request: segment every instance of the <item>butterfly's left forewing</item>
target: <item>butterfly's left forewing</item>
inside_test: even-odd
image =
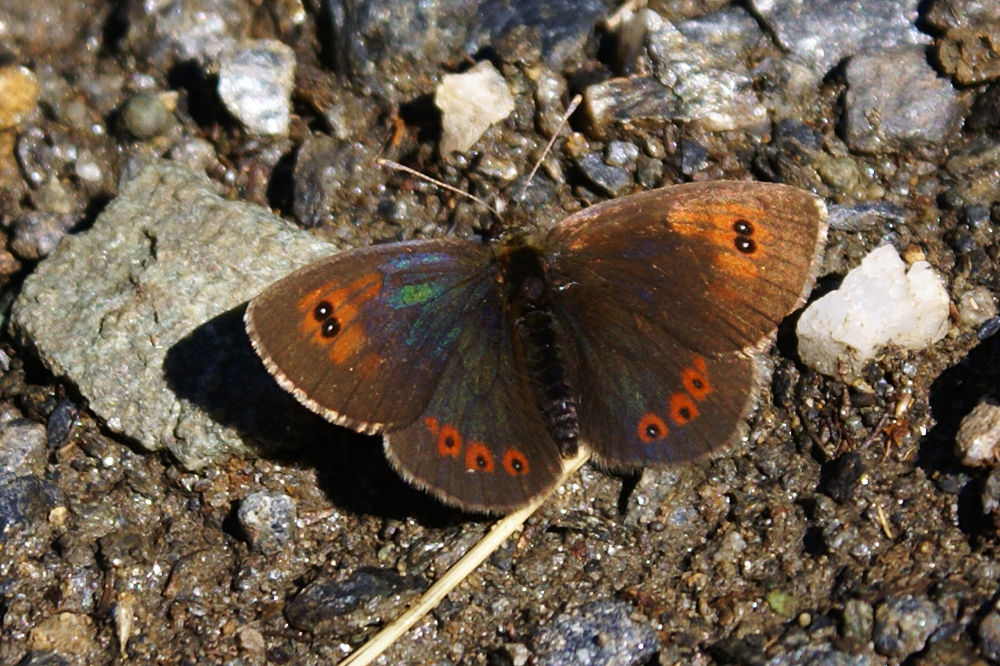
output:
[[[370,432],[412,423],[422,413],[451,354],[469,313],[483,289],[482,276],[490,255],[484,247],[468,241],[432,240],[384,245],[347,251],[312,264],[271,285],[249,304],[245,319],[253,346],[281,385],[311,409],[334,422]]]

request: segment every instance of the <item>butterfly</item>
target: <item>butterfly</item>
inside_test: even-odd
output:
[[[808,293],[826,235],[826,210],[820,199],[803,190],[779,184],[722,181],[674,185],[604,202],[575,213],[537,237],[514,237],[498,244],[451,238],[399,242],[344,251],[309,265],[272,284],[248,304],[245,320],[251,343],[276,381],[307,407],[333,422],[366,433],[382,433],[387,460],[407,481],[464,510],[508,513],[551,489],[561,479],[562,463],[582,446],[607,468],[622,470],[694,460],[734,440],[745,422],[759,380],[753,353]]]

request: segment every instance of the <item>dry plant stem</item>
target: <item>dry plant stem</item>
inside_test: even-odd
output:
[[[425,592],[419,600],[367,642],[342,661],[339,666],[363,666],[372,662],[424,616],[440,603],[450,592],[488,557],[532,515],[551,496],[551,492],[539,497],[524,507],[498,521],[490,531]],[[589,458],[589,453],[581,449],[575,457],[565,462],[563,474],[560,485],[577,471]]]

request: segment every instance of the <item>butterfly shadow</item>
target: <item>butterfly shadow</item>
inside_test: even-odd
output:
[[[380,437],[363,435],[328,422],[301,405],[275,382],[253,350],[243,324],[244,306],[240,305],[202,324],[168,350],[163,367],[167,384],[179,399],[187,400],[206,412],[219,425],[234,430],[252,454],[283,464],[308,466],[316,470],[322,489],[332,503],[348,511],[397,518],[415,517],[425,524],[451,524],[459,521],[464,514],[445,507],[406,484],[393,471],[384,456]]]
[[[931,384],[929,402],[934,424],[928,433],[921,439],[917,464],[931,476],[946,477],[959,481],[962,486],[954,488],[958,495],[958,512],[959,526],[966,534],[975,535],[989,529],[983,511],[980,498],[987,470],[977,472],[963,465],[955,449],[955,441],[962,421],[984,397],[1000,398],[1000,335],[994,335],[981,342],[956,364],[943,371]],[[963,483],[961,479],[970,479]]]

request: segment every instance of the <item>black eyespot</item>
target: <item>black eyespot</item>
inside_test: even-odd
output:
[[[683,420],[687,421],[691,419],[691,410],[687,407],[681,407],[678,411]]]
[[[337,335],[341,331],[341,326],[338,320],[332,316],[322,321],[321,329],[320,332],[322,337],[331,338]]]
[[[734,222],[733,229],[738,235],[744,236],[748,236],[754,233],[753,225],[748,220],[741,219]]]
[[[704,384],[701,379],[697,378],[693,378],[691,381],[693,387],[698,390],[702,390],[704,388]]]
[[[451,436],[447,436],[444,441],[445,448],[450,450],[455,448],[455,439]]]
[[[475,460],[476,464],[480,469],[484,469],[488,467],[488,462],[484,455],[478,455]]]
[[[325,300],[319,302],[314,309],[313,314],[314,320],[321,322],[328,318],[332,314],[333,310],[332,304]]]
[[[524,465],[523,461],[517,458],[513,458],[511,462],[511,466],[515,472],[522,472],[524,469]]]
[[[734,241],[734,246],[740,253],[747,254],[753,254],[756,250],[757,247],[755,241],[745,236],[738,236]]]
[[[661,438],[661,431],[658,425],[654,424],[650,424],[646,426],[645,432],[647,436],[650,440],[655,440]]]

